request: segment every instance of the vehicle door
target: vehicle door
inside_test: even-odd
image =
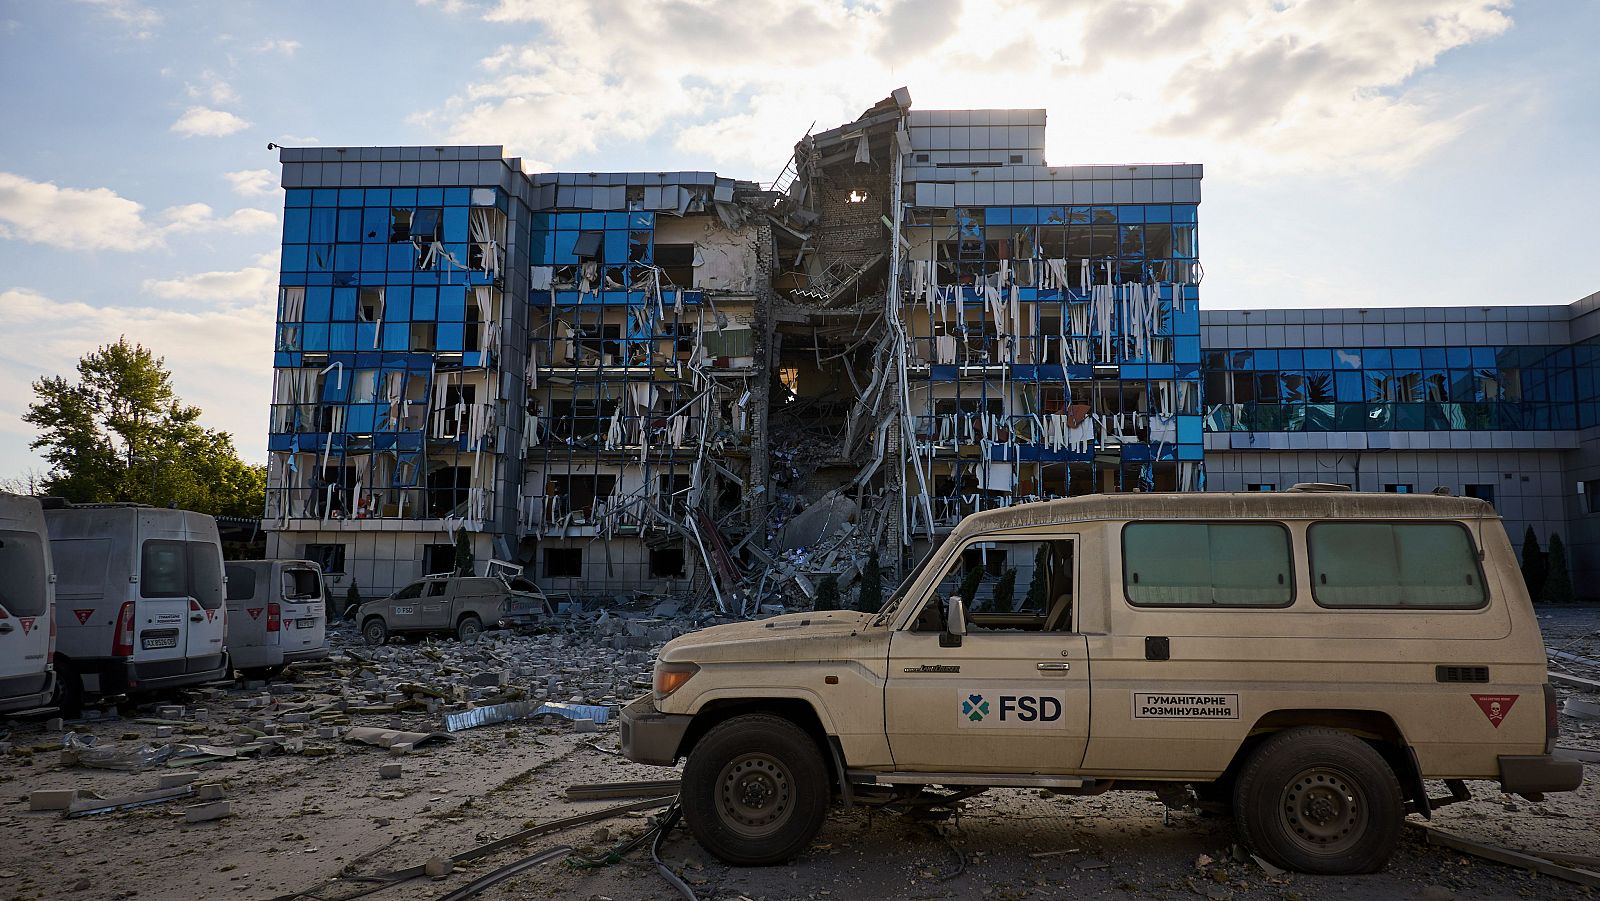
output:
[[[49,546],[44,534],[44,521],[37,502],[31,499],[0,498],[0,697],[42,691],[50,655],[53,609],[53,589],[49,562]]]
[[[251,563],[226,563],[225,571],[227,576],[226,603],[229,618],[227,642],[230,649],[264,648],[270,640],[266,630],[268,619],[268,596],[270,592],[270,581],[263,576],[270,571],[270,565]]]
[[[204,611],[191,611],[189,546],[187,532],[179,518],[162,510],[139,513],[135,518],[138,594],[132,613],[133,625],[132,654],[140,662],[180,660],[188,656],[188,633],[194,619],[204,622]]]
[[[1026,535],[970,541],[936,563],[945,573],[928,597],[913,600],[912,614],[891,637],[885,696],[885,728],[897,770],[1061,774],[1075,772],[1082,763],[1089,731],[1089,663],[1085,637],[1072,631],[1072,616],[1079,585],[1077,535]],[[969,599],[965,636],[945,635],[946,598],[956,594]]]
[[[227,625],[225,601],[225,573],[219,538],[213,517],[186,512],[183,516],[185,530],[187,627],[184,645],[186,656],[192,658],[211,657],[223,654]]]
[[[383,606],[383,614],[390,632],[412,631],[421,628],[420,604],[424,589],[430,583],[426,581],[418,581],[409,584],[391,596]]]
[[[428,630],[444,630],[453,627],[452,604],[453,588],[457,580],[449,579],[437,579],[429,582],[424,590],[419,607],[419,627]]]
[[[315,564],[307,562],[280,563],[278,585],[281,598],[282,626],[280,645],[285,653],[292,653],[320,647],[325,643],[325,610],[321,569]]]

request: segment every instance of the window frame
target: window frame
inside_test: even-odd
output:
[[[1453,520],[1423,519],[1333,519],[1309,521],[1306,525],[1304,537],[1307,554],[1307,573],[1313,602],[1319,609],[1346,612],[1472,613],[1484,611],[1490,607],[1492,598],[1484,572],[1482,550],[1473,539],[1472,531],[1463,523]],[[1317,597],[1315,571],[1313,559],[1312,532],[1316,526],[1327,525],[1447,525],[1457,527],[1465,536],[1482,597],[1476,606],[1447,606],[1364,605],[1356,606],[1326,604]]]
[[[1079,628],[1083,579],[1083,563],[1081,556],[1084,532],[1076,530],[1062,534],[1023,533],[977,534],[971,536],[940,562],[946,569],[961,562],[966,551],[981,543],[1024,542],[1040,543],[1061,542],[1070,545],[1071,573],[1071,594],[1068,618],[1069,629],[1062,631],[1044,629],[1049,621],[1051,598],[1040,620],[1040,629],[979,625],[980,631],[974,635],[1027,636],[1056,636],[1082,633]],[[917,629],[917,624],[929,603],[942,602],[937,589],[946,576],[942,573],[932,583],[922,598],[913,605],[898,627],[898,631],[932,635],[930,630]],[[941,545],[926,555],[903,584],[906,590],[923,575],[924,568],[933,564],[935,556],[944,552]],[[977,616],[1023,618],[1025,614],[978,613]],[[971,611],[964,611],[971,626]]]
[[[1156,519],[1125,520],[1119,530],[1119,545],[1122,597],[1127,606],[1137,611],[1258,610],[1278,610],[1293,607],[1298,601],[1298,559],[1295,552],[1294,534],[1287,523],[1281,520]],[[1128,528],[1137,525],[1219,525],[1223,526],[1260,525],[1277,527],[1284,535],[1288,567],[1287,577],[1288,598],[1286,602],[1274,604],[1153,604],[1134,601],[1129,593],[1127,541]]]

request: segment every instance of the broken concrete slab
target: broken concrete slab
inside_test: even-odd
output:
[[[378,774],[380,779],[390,780],[400,778],[402,771],[402,765],[398,763],[385,763],[378,766]]]
[[[453,736],[443,733],[422,733],[372,727],[354,727],[346,731],[343,738],[345,742],[366,744],[387,749],[397,744],[408,744],[414,747],[431,742],[452,740]]]
[[[73,803],[79,799],[79,789],[48,789],[32,791],[29,795],[29,811],[45,811],[68,810]]]
[[[185,824],[191,824],[215,821],[232,815],[232,800],[220,800],[204,804],[194,805],[185,809]]]
[[[196,771],[182,771],[162,774],[158,778],[158,788],[170,788],[192,783],[199,778],[200,773]]]
[[[105,799],[98,796],[81,797],[70,805],[67,812],[68,817],[79,817],[146,806],[165,802],[193,794],[193,788],[189,784]]]

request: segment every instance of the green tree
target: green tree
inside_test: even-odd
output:
[[[1041,543],[1034,559],[1029,585],[1025,598],[1024,608],[1031,611],[1049,611],[1052,599],[1047,597],[1049,573],[1049,544]]]
[[[980,584],[984,575],[984,568],[980,565],[973,567],[967,571],[962,580],[958,589],[958,593],[963,602],[964,609],[971,611]]]
[[[1544,552],[1540,549],[1536,534],[1531,525],[1526,529],[1523,541],[1521,570],[1530,599],[1538,602],[1542,597],[1543,588],[1547,575],[1547,564]]]
[[[857,600],[857,609],[863,612],[876,613],[881,610],[883,601],[882,571],[878,552],[875,548],[870,554],[863,570]]]
[[[1568,604],[1574,600],[1573,591],[1564,545],[1559,535],[1553,533],[1550,539],[1546,562],[1547,571],[1543,584],[1541,598],[1546,604]]]
[[[229,434],[199,425],[200,409],[184,404],[174,391],[163,359],[124,337],[79,359],[75,381],[61,376],[44,376],[32,384],[36,397],[22,418],[40,431],[29,446],[41,451],[50,468],[45,485],[48,492],[74,502],[131,502],[183,508],[213,515],[260,516],[264,502],[265,467],[245,464],[239,457]]]
[[[1017,572],[1016,568],[1007,568],[998,579],[993,590],[991,604],[992,609],[996,612],[1013,612],[1013,605]]]
[[[814,610],[820,611],[840,609],[840,590],[837,575],[831,573],[823,577],[816,590]]]
[[[456,575],[472,575],[475,567],[475,560],[470,536],[464,527],[457,530],[455,539],[454,556],[454,571]]]
[[[361,606],[362,599],[356,579],[352,577],[351,582],[346,592],[344,609],[338,612],[342,615],[343,613]]]

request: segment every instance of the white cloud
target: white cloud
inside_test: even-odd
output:
[[[246,459],[264,459],[265,428],[263,414],[270,387],[274,306],[270,291],[263,292],[247,278],[240,282],[238,293],[208,303],[196,302],[180,310],[142,305],[98,306],[76,301],[55,299],[26,288],[0,289],[0,330],[8,339],[0,344],[0,378],[10,385],[25,385],[44,374],[70,374],[80,356],[125,335],[164,357],[178,394],[204,411],[204,424],[231,432]],[[0,392],[0,433],[28,427],[19,422],[32,392]]]
[[[255,52],[264,53],[276,53],[292,57],[302,46],[300,41],[288,39],[267,39],[252,47]]]
[[[250,123],[232,113],[200,106],[194,106],[187,109],[170,128],[171,131],[188,136],[226,136],[249,127]]]
[[[224,174],[234,192],[243,196],[264,196],[273,194],[278,187],[276,174],[268,169],[235,170]]]
[[[502,46],[482,60],[483,75],[438,109],[412,118],[462,143],[504,143],[536,168],[561,165],[608,146],[669,136],[680,151],[738,168],[736,174],[769,178],[813,119],[820,130],[848,121],[899,84],[909,86],[917,108],[1047,108],[1051,162],[1200,160],[1251,172],[1395,172],[1412,165],[1463,131],[1477,100],[1425,90],[1414,81],[1449,50],[1492,38],[1511,27],[1505,0],[1356,0],[1336,4],[1287,0],[1097,0],[1067,4],[1051,0],[886,0],[875,5],[832,0],[687,0],[669,5],[615,0],[501,0],[484,18],[534,26],[538,40]]]
[[[70,249],[133,251],[159,245],[160,231],[143,220],[143,206],[106,188],[81,189],[60,187],[50,182],[35,182],[12,173],[0,172],[0,237],[22,240]]]
[[[143,282],[140,288],[146,293],[160,298],[211,301],[270,301],[274,296],[278,275],[276,254],[267,254],[257,259],[256,264],[239,270],[204,272],[164,279],[150,279]]]
[[[242,208],[222,217],[218,217],[209,205],[202,203],[191,203],[168,208],[162,212],[161,217],[164,222],[163,232],[168,234],[189,232],[222,231],[237,233],[246,233],[270,229],[277,225],[277,215],[267,211],[253,208]]]
[[[205,100],[218,105],[236,103],[240,100],[239,96],[229,83],[210,70],[206,70],[201,74],[200,83],[185,84],[185,92],[191,99]],[[190,114],[195,111],[191,107]]]
[[[97,9],[105,16],[127,28],[130,36],[140,39],[152,38],[155,28],[163,21],[160,13],[131,0],[78,0]]]
[[[241,234],[272,230],[278,223],[277,215],[266,210],[245,207],[220,217],[205,203],[191,203],[165,208],[154,219],[144,216],[144,206],[105,188],[83,189],[61,187],[49,182],[36,182],[11,173],[0,172],[0,237],[26,241],[72,250],[138,251],[163,246],[167,235],[197,232],[218,231]]]
[[[480,7],[465,0],[416,0],[416,5],[420,7],[437,7],[444,13],[453,15],[468,11],[479,12]]]

